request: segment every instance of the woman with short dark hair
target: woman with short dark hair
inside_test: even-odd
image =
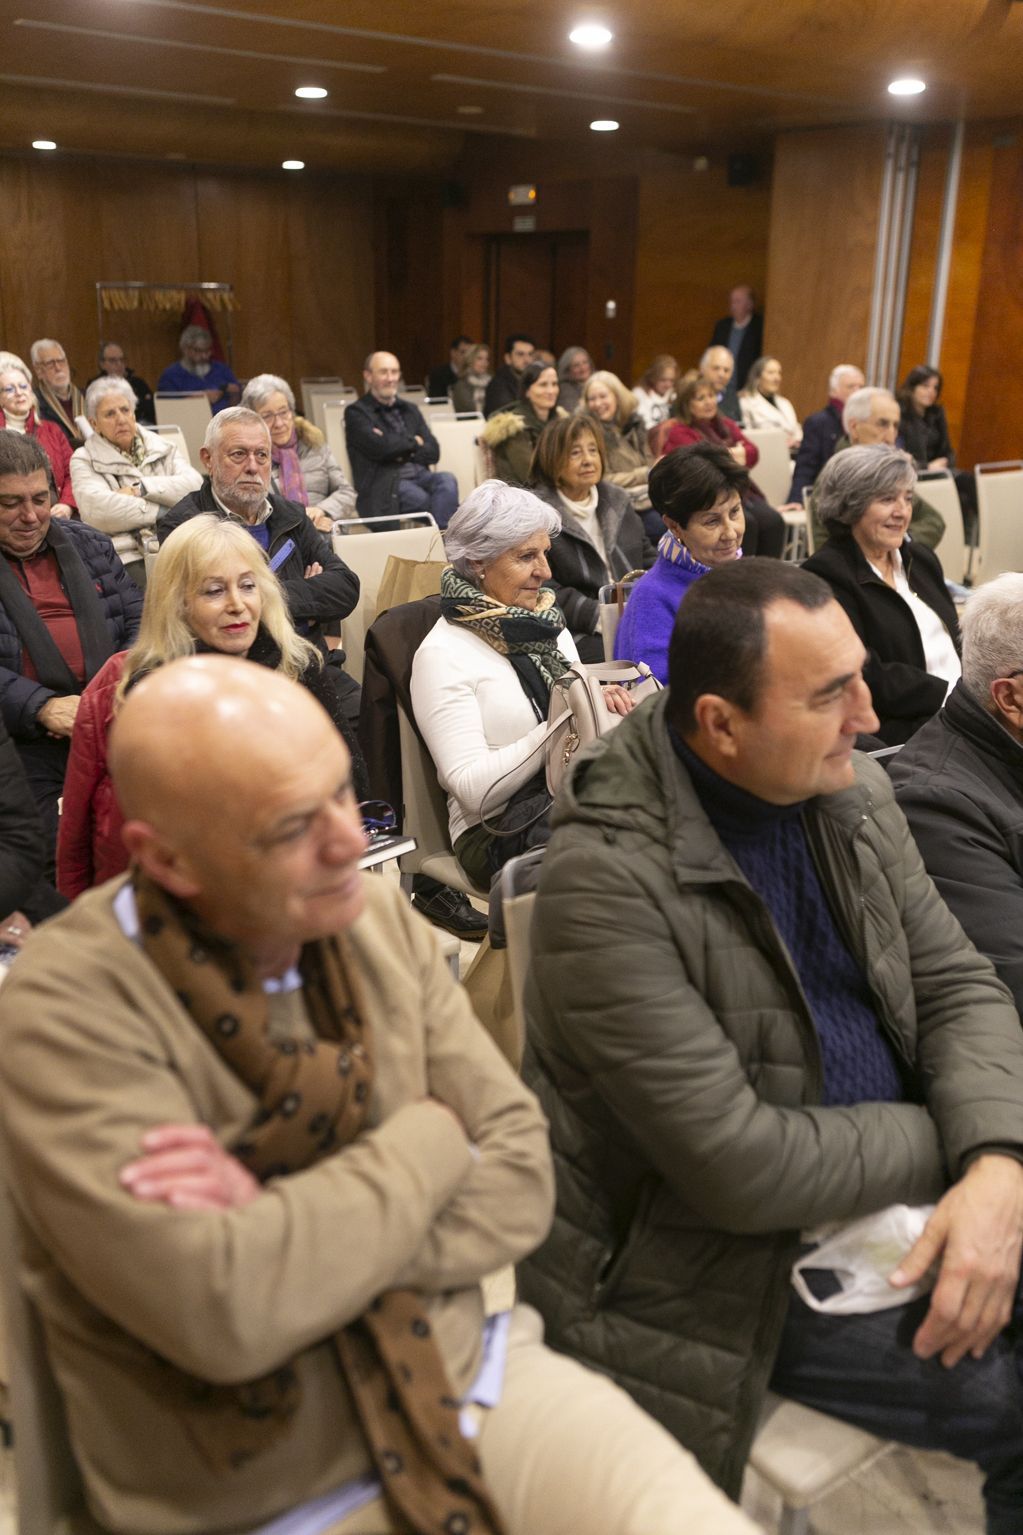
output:
[[[802,567],[828,581],[869,653],[864,672],[880,722],[878,734],[890,745],[904,742],[939,709],[961,673],[959,628],[955,608],[948,594],[938,556],[925,545],[908,537],[916,472],[908,455],[885,444],[851,447],[833,456],[817,480],[817,508],[829,539]]]
[[[615,638],[615,658],[645,663],[662,683],[667,685],[669,644],[677,613],[692,584],[709,571],[741,558],[745,521],[741,495],[748,485],[747,473],[724,449],[706,442],[675,450],[656,464],[650,474],[649,488],[652,505],[661,516],[666,530],[658,545],[658,560],[630,592]]]
[[[583,661],[598,661],[604,657],[599,632],[599,588],[652,565],[657,555],[625,490],[607,481],[603,433],[599,422],[589,415],[579,414],[550,422],[539,439],[532,463],[533,492],[559,515],[563,534],[551,548],[550,565],[559,603]]]

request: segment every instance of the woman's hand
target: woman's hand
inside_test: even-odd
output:
[[[73,515],[71,507],[64,503],[59,502],[51,506],[51,516],[70,519]]]
[[[20,950],[33,925],[26,916],[20,911],[14,911],[0,925],[0,943]]]
[[[628,690],[619,685],[605,685],[602,689],[605,702],[609,712],[623,716],[632,711],[635,706],[634,700]]]
[[[947,469],[949,466],[947,457],[939,457],[928,462],[928,470],[936,470]]]
[[[333,530],[333,519],[319,506],[307,506],[306,514],[318,530],[329,535]]]
[[[741,443],[736,443],[728,450],[737,463],[742,466],[746,466],[747,456],[745,445]]]

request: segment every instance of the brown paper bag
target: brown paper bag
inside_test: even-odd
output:
[[[378,590],[376,612],[378,616],[393,607],[429,596],[439,595],[441,588],[441,575],[446,566],[444,561],[423,561],[392,555],[388,559]]]

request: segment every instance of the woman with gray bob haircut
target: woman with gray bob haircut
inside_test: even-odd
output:
[[[864,672],[880,721],[879,736],[890,745],[904,742],[939,709],[961,673],[959,626],[936,553],[908,536],[916,472],[907,454],[881,443],[841,449],[825,466],[816,485],[817,511],[828,532],[828,542],[804,563],[805,569],[826,579],[868,651]]]
[[[202,475],[190,466],[181,448],[136,421],[137,396],[126,378],[103,375],[91,382],[85,396],[85,411],[93,432],[71,457],[71,480],[81,519],[109,534],[126,570],[141,588],[145,586],[145,554],[151,546],[155,552],[155,522],[161,509],[172,507],[202,486]]]
[[[551,588],[547,554],[562,525],[557,514],[529,491],[489,479],[467,496],[444,532],[448,563],[441,581],[441,617],[416,652],[411,675],[411,697],[416,722],[448,797],[450,837],[455,855],[474,884],[484,889],[506,860],[549,837],[543,746],[551,687],[579,657]],[[605,694],[611,712],[627,713],[632,701],[622,689],[610,688]]]
[[[272,490],[286,499],[304,506],[310,519],[320,531],[330,534],[338,523],[356,516],[356,493],[318,427],[297,413],[294,392],[284,377],[266,373],[249,379],[242,396],[242,405],[258,415],[270,432],[272,457]]]

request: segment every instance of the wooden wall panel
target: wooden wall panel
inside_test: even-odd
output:
[[[33,338],[52,334],[64,344],[81,383],[96,373],[96,281],[234,282],[240,307],[234,318],[235,369],[242,378],[260,371],[280,371],[296,383],[302,375],[337,371],[355,382],[374,339],[373,315],[377,256],[373,246],[373,181],[367,177],[224,171],[107,160],[46,160],[13,155],[0,160],[0,213],[6,236],[0,247],[0,344],[25,355]],[[109,314],[104,334],[121,342],[136,369],[154,385],[161,369],[177,355],[178,314]]]
[[[683,370],[695,366],[710,340],[715,322],[728,312],[728,289],[741,282],[750,282],[763,302],[765,296],[771,193],[769,166],[750,187],[729,187],[723,160],[716,160],[704,171],[694,171],[691,160],[675,160],[665,164],[663,158],[640,175],[635,295],[635,325],[632,378],[637,379],[657,353],[668,352],[676,356]]]
[[[781,133],[776,140],[770,223],[765,346],[783,361],[784,390],[801,416],[824,405],[829,371],[841,361],[865,365],[885,135],[883,124]]]
[[[1021,282],[1021,253],[1023,249],[1023,126],[1017,124],[1017,132],[986,135],[985,157],[990,167],[989,195],[986,199],[986,236],[978,283],[968,378],[959,445],[964,466],[1023,456],[1023,379],[1018,361],[1023,355],[1023,286]]]

